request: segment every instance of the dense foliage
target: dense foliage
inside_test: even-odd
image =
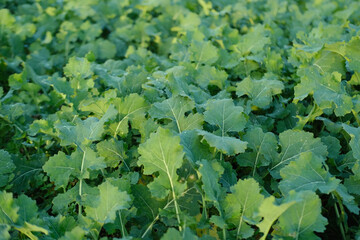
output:
[[[360,185],[360,1],[347,0],[65,0],[0,0],[0,239],[238,239],[360,239],[359,213]]]

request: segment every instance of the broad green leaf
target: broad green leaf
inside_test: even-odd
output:
[[[77,198],[79,195],[79,184],[76,184],[75,186],[63,193],[59,193],[56,197],[55,196],[52,202],[53,204],[53,211],[60,214],[67,214],[68,208],[71,203],[75,202]],[[84,183],[83,182],[82,190],[82,194],[86,194]]]
[[[110,127],[114,135],[114,137],[119,134],[120,136],[124,136],[128,133],[129,129],[128,123],[130,121],[133,128],[139,129],[145,120],[145,113],[148,107],[148,105],[143,97],[138,95],[134,93],[129,95],[122,99],[116,99],[114,102],[115,105],[120,117],[116,122],[111,124]]]
[[[59,188],[61,187],[64,188],[68,185],[70,175],[74,173],[77,166],[76,162],[74,161],[68,156],[63,152],[59,152],[58,154],[51,157],[49,159],[43,166],[43,170],[50,176],[51,181],[53,181],[56,187]]]
[[[294,89],[295,91],[295,96],[294,101],[302,100],[309,95],[313,95],[316,104],[323,110],[333,110],[337,116],[343,116],[346,114],[351,112],[353,105],[351,98],[346,91],[345,86],[342,82],[341,74],[337,72],[333,72],[332,74],[326,73],[322,75],[318,70],[313,67],[308,67],[310,68],[302,70],[299,74],[301,77],[301,83],[297,84]]]
[[[221,188],[219,181],[220,177],[224,171],[223,167],[216,161],[210,162],[207,160],[200,161],[199,173],[201,174],[202,188],[204,190],[205,196],[203,196],[204,199],[212,202],[219,212],[219,216],[214,214],[211,218],[210,221],[225,230],[225,225],[226,225],[224,217],[224,211],[222,207],[222,203],[225,196],[225,189]]]
[[[207,106],[205,113],[204,112],[205,121],[220,128],[221,136],[225,136],[225,133],[230,132],[239,132],[243,130],[247,121],[247,117],[243,112],[243,108],[239,106],[235,106],[231,99],[218,99],[220,100],[208,101]]]
[[[258,183],[253,179],[249,178],[244,180],[239,180],[238,183],[230,188],[231,193],[226,196],[224,204],[225,217],[229,223],[235,225],[236,229],[236,239],[241,238],[246,238],[250,237],[254,234],[254,230],[250,227],[249,223],[257,222],[261,219],[258,217],[253,217],[254,213],[258,211],[258,209],[263,201],[264,200],[264,196],[260,194],[260,188]]]
[[[23,194],[18,197],[18,198],[14,200],[15,204],[15,205],[19,206],[19,212],[18,210],[19,216],[19,217],[17,221],[18,224],[22,225],[26,222],[30,223],[33,219],[34,220],[36,221],[38,217],[38,208],[36,204],[36,201]]]
[[[69,210],[69,204],[73,207],[75,206],[74,202],[78,205],[84,205],[94,207],[97,205],[98,201],[99,192],[98,188],[87,185],[86,182],[81,179],[77,184],[63,193],[59,193],[53,200],[53,210],[58,213],[62,214],[66,214]]]
[[[0,150],[0,188],[6,186],[9,181],[11,176],[10,174],[14,171],[16,167],[13,162],[11,158],[11,156],[8,152],[4,150]]]
[[[188,98],[179,96],[174,96],[160,103],[155,103],[149,111],[149,113],[153,118],[160,119],[168,119],[172,121],[172,125],[170,125],[172,128],[180,133],[183,131],[201,128],[203,120],[203,116],[199,114],[195,114],[191,113],[187,116],[185,116],[185,113],[190,112],[195,108],[195,103]]]
[[[358,160],[360,160],[360,128],[356,128],[345,124],[342,124],[343,129],[350,135],[351,139],[349,144],[352,150],[352,153],[354,157]]]
[[[68,98],[74,94],[74,90],[71,86],[71,82],[67,81],[65,77],[61,78],[57,75],[55,75],[48,79],[49,83],[58,93],[65,94]]]
[[[97,207],[87,207],[86,210],[87,216],[101,223],[110,223],[115,221],[117,211],[123,209],[130,207],[129,202],[130,204],[130,196],[125,192],[119,191],[117,187],[113,186],[110,182],[107,181],[98,186],[99,192],[100,200]]]
[[[184,14],[180,19],[180,26],[183,31],[196,31],[197,27],[200,25],[201,21],[201,20],[200,16],[193,12],[189,11],[188,12],[184,12]]]
[[[10,227],[9,225],[4,224],[0,224],[0,239],[4,239],[5,240],[10,239],[10,237],[11,237],[9,233]]]
[[[44,219],[45,224],[50,231],[48,236],[54,238],[52,239],[57,239],[64,235],[67,232],[71,232],[72,229],[76,227],[76,222],[73,217],[69,216],[67,217],[63,216],[59,214],[55,217],[52,216],[46,217]]]
[[[250,53],[257,53],[261,51],[263,51],[264,46],[269,43],[270,43],[270,38],[266,36],[268,36],[267,31],[263,25],[257,25],[246,34],[241,37],[239,43],[235,45],[235,47],[242,55],[246,55]]]
[[[224,195],[224,191],[221,188],[219,183],[219,179],[224,170],[222,166],[216,161],[209,162],[208,160],[203,160],[198,163],[200,164],[199,171],[203,185],[202,187],[205,193],[205,199],[209,201],[213,201],[216,206],[218,207],[222,196]]]
[[[77,179],[89,178],[89,170],[96,170],[101,169],[106,167],[103,157],[97,157],[96,153],[92,149],[87,147],[82,150],[84,151],[78,150],[73,152],[71,156],[67,156],[62,152],[52,157],[47,161],[43,167],[44,171],[49,175],[52,181],[54,181],[57,188],[61,187],[65,188],[69,180],[70,175],[79,178]]]
[[[0,26],[1,28],[8,27],[9,27],[16,21],[14,16],[12,16],[9,10],[5,8],[0,10]]]
[[[56,137],[56,135],[53,127],[51,122],[47,120],[43,119],[39,119],[41,120],[35,120],[30,126],[28,130],[28,134],[32,136],[34,136],[39,133],[43,133],[51,136]]]
[[[347,58],[351,69],[357,72],[360,72],[360,37],[358,36],[354,37],[345,45],[345,55]]]
[[[210,41],[202,42],[195,40],[193,40],[191,44],[189,49],[190,53],[190,60],[195,62],[196,64],[196,69],[203,64],[213,64],[217,60],[219,56],[218,54],[218,50]]]
[[[273,96],[281,93],[284,88],[284,84],[280,81],[276,80],[260,79],[262,80],[255,80],[249,77],[248,77],[237,83],[236,94],[240,97],[246,94],[251,100],[251,104],[260,108],[265,108],[269,106],[272,100]]]
[[[357,214],[359,214],[360,210],[359,206],[358,205],[355,200],[355,197],[349,194],[349,192],[347,188],[343,184],[339,184],[336,190],[336,194],[340,197],[342,202],[347,208],[350,212]]]
[[[0,224],[6,224],[11,225],[15,223],[18,220],[19,216],[18,211],[19,211],[19,207],[15,204],[12,193],[8,193],[4,191],[3,191],[1,192],[0,193]]]
[[[99,155],[104,158],[104,161],[108,167],[112,167],[114,168],[118,166],[122,161],[128,170],[130,170],[127,165],[125,161],[127,157],[125,152],[124,143],[124,142],[113,139],[108,139],[110,140],[106,140],[99,142],[96,146]]]
[[[192,130],[188,131],[185,131],[180,134],[181,141],[181,145],[183,146],[185,154],[185,157],[193,164],[203,159],[212,159],[213,155],[208,151],[208,146],[205,146],[207,145],[201,143],[201,136],[199,136],[196,130]]]
[[[59,238],[65,234],[67,232],[69,232],[76,226],[76,222],[73,217],[70,216],[66,217],[59,214],[55,217],[51,216],[47,217],[44,218],[45,224],[50,231],[49,233],[49,237],[51,237],[55,239]]]
[[[97,170],[105,168],[106,166],[105,162],[103,157],[98,157],[96,152],[91,149],[90,147],[87,147],[76,151],[71,154],[70,159],[72,161],[76,164],[76,170],[75,175],[76,173],[78,179],[89,178],[90,174],[89,171],[92,170]]]
[[[352,167],[352,171],[354,175],[352,175],[347,179],[345,179],[345,183],[344,184],[347,189],[349,193],[360,195],[360,166],[359,161],[355,163],[356,164]]]
[[[112,118],[116,115],[116,111],[113,105],[111,105],[106,112],[100,120],[94,117],[90,117],[84,120],[81,120],[75,117],[75,125],[71,123],[61,121],[56,123],[55,126],[59,132],[59,138],[62,140],[60,145],[65,146],[75,144],[78,146],[82,146],[84,144],[88,141],[93,141],[100,140],[104,131],[104,126],[105,122]]]
[[[83,101],[81,103],[79,107],[80,110],[83,111],[88,111],[94,113],[94,116],[99,119],[105,114],[109,107],[111,102],[111,100],[107,98],[101,98],[97,99],[86,99]]]
[[[259,223],[257,225],[259,229],[263,234],[263,236],[259,239],[261,240],[265,240],[269,232],[271,227],[278,218],[290,207],[296,203],[294,202],[296,201],[283,203],[279,205],[274,202],[276,201],[274,196],[271,196],[264,199],[259,207],[257,216],[262,217],[263,217],[263,220]]]
[[[75,227],[70,231],[66,232],[65,231],[65,235],[58,239],[61,240],[68,240],[79,239],[83,239],[85,235],[85,232],[81,227],[77,226]]]
[[[198,68],[198,70],[196,73],[195,79],[199,86],[205,89],[210,85],[214,85],[220,88],[221,89],[223,89],[228,76],[226,72],[222,70],[218,70],[217,68],[207,65]]]
[[[254,177],[257,167],[262,166],[266,166],[270,164],[273,160],[277,158],[278,153],[277,152],[277,140],[274,134],[270,132],[264,133],[260,127],[252,127],[244,136],[244,141],[248,142],[247,148],[252,150],[251,152],[247,152],[238,156],[237,160],[240,166],[248,166],[253,168],[252,174]]]
[[[161,240],[183,240],[183,238],[179,231],[174,228],[169,228],[165,234],[161,237]]]
[[[148,222],[152,221],[156,218],[160,208],[161,210],[166,204],[166,202],[152,197],[150,192],[148,188],[146,186],[139,184],[137,184],[132,186],[132,194],[134,197],[133,203],[134,205],[138,210],[138,216],[144,216],[148,221]]]
[[[315,59],[313,65],[320,69],[322,73],[323,72],[329,73],[338,72],[344,75],[346,74],[345,61],[345,60],[342,54],[338,52],[324,50],[320,52],[320,53]]]
[[[325,230],[325,226],[328,223],[326,218],[321,215],[322,206],[320,198],[313,192],[309,191],[303,191],[299,192],[291,191],[288,196],[284,199],[284,203],[290,203],[295,201],[296,203],[291,206],[280,216],[277,224],[276,225],[277,230],[275,234],[279,236],[286,237],[291,237],[297,239],[320,239],[313,232],[322,232]]]
[[[280,145],[282,150],[277,159],[273,161],[270,170],[272,175],[276,178],[281,178],[279,173],[281,168],[288,164],[292,161],[299,157],[301,153],[306,152],[312,152],[316,156],[321,157],[325,157],[327,154],[327,147],[321,142],[320,138],[314,138],[312,133],[301,131],[292,130],[288,130],[281,133],[279,136]]]
[[[91,65],[89,61],[85,58],[79,58],[74,57],[70,58],[68,63],[64,68],[64,72],[65,76],[74,78],[78,78],[78,77],[82,78],[86,78],[90,77],[93,73],[91,69]]]
[[[139,150],[140,157],[137,163],[139,166],[144,165],[144,174],[149,175],[158,172],[159,176],[155,178],[153,182],[148,185],[152,194],[153,195],[162,198],[166,197],[171,190],[173,196],[180,195],[186,186],[178,181],[178,177],[176,170],[182,166],[184,154],[182,146],[180,144],[180,137],[174,135],[168,130],[159,127],[156,133],[152,133],[147,141],[139,146],[138,152]]]
[[[192,240],[197,240],[199,239],[198,236],[193,233],[189,227],[188,227],[181,232],[181,233],[177,230],[174,228],[169,228],[165,234],[161,237],[161,240],[185,240],[183,239]]]
[[[19,194],[24,192],[25,191],[30,188],[30,184],[32,184],[34,179],[38,176],[39,176],[42,171],[43,171],[42,167],[44,164],[47,158],[46,158],[45,154],[36,154],[28,161],[24,161],[24,159],[22,158],[17,157],[13,159],[16,166],[16,168],[14,171],[15,176],[14,177],[11,183],[12,183],[12,191]]]
[[[340,152],[341,148],[340,142],[336,137],[328,136],[324,136],[326,137],[321,137],[321,141],[327,146],[328,156],[329,158],[336,159],[339,157]]]
[[[204,131],[198,131],[198,132],[206,141],[210,146],[215,148],[221,152],[227,155],[234,155],[236,154],[245,152],[246,146],[247,148],[247,142],[241,141],[241,140],[234,137],[220,136]]]
[[[284,167],[280,170],[280,174],[283,179],[279,184],[279,188],[284,195],[288,194],[292,190],[298,192],[306,190],[310,190],[315,192],[318,188],[322,193],[328,194],[333,191],[339,186],[340,180],[335,178],[327,171],[323,167],[324,162],[322,158],[318,157],[311,152],[304,152],[294,161],[290,162],[290,164]]]

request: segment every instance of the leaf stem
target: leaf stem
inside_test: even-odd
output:
[[[343,217],[341,216],[340,215],[337,204],[339,199],[336,198],[333,193],[331,194],[336,201],[335,202],[334,207],[336,215],[339,220],[339,225],[341,233],[343,240],[346,240],[346,237],[344,228],[343,223]]]
[[[121,211],[120,209],[118,212],[118,214],[120,221],[121,227],[120,231],[121,231],[122,238],[126,237],[124,225],[122,220]]]
[[[82,160],[80,172],[79,183],[79,193],[80,199],[81,201],[82,191],[82,182],[83,178],[82,177],[84,166],[85,159],[86,153],[86,152],[85,150],[83,156]],[[80,202],[79,205],[79,213],[77,214],[81,215],[82,213],[82,206]]]
[[[141,237],[142,238],[144,238],[151,229],[156,222],[159,218],[160,215],[158,213],[157,215],[150,224]],[[163,208],[163,209],[167,209],[170,205],[170,203],[171,205],[173,201],[174,203],[174,199],[171,199]],[[186,190],[182,193],[181,192],[180,196],[184,196],[185,194],[195,188],[193,187],[191,188],[190,188]]]
[[[353,108],[352,113],[353,114],[358,125],[360,128],[360,119],[358,115]]]

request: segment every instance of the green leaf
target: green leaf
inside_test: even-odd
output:
[[[317,67],[321,70],[321,72],[331,73],[336,72],[341,73],[342,75],[346,75],[345,60],[342,54],[338,52],[328,51],[323,49],[315,59],[313,65]]]
[[[180,144],[180,137],[174,135],[168,130],[159,127],[156,133],[152,133],[147,141],[139,146],[140,157],[138,161],[138,166],[144,165],[144,174],[150,175],[158,171],[159,176],[155,178],[153,182],[148,185],[152,194],[157,197],[162,198],[166,197],[171,190],[174,196],[181,194],[186,186],[178,181],[178,177],[176,170],[182,166],[184,154],[182,146]]]
[[[343,116],[346,114],[351,112],[353,105],[351,97],[347,93],[345,88],[345,84],[341,83],[341,74],[337,72],[333,72],[332,74],[326,73],[323,75],[320,74],[318,70],[311,67],[300,72],[301,79],[301,83],[295,86],[295,96],[294,101],[302,100],[312,93],[316,104],[323,110],[327,110],[329,109],[334,111],[336,116]]]
[[[351,139],[349,144],[352,150],[352,153],[354,157],[358,160],[360,160],[360,128],[351,127],[351,126],[344,124],[342,124],[343,129],[350,135]]]
[[[277,230],[275,234],[279,236],[287,237],[291,237],[297,239],[320,239],[313,232],[323,232],[327,223],[327,219],[321,215],[321,201],[319,197],[313,192],[309,191],[303,191],[299,192],[291,191],[288,196],[284,199],[284,203],[290,203],[295,201],[296,203],[291,206],[280,216],[277,224],[276,225]]]
[[[276,95],[281,93],[284,88],[284,84],[277,80],[269,80],[267,79],[255,80],[249,77],[248,77],[243,80],[237,84],[236,93],[239,97],[246,95],[251,99],[251,104],[260,108],[265,108],[269,106],[272,100],[272,96]]]
[[[239,132],[243,130],[247,121],[247,117],[243,112],[243,108],[239,106],[235,106],[231,99],[218,99],[220,100],[215,100],[207,102],[207,107],[205,113],[204,112],[205,121],[220,128],[221,136],[225,136],[225,133],[230,132]]]
[[[11,237],[9,233],[10,227],[9,225],[4,224],[0,224],[0,239],[4,239],[5,240],[10,239],[10,237]]]
[[[114,102],[120,116],[118,122],[111,124],[110,127],[115,137],[118,133],[121,136],[125,136],[129,130],[128,122],[130,121],[133,128],[139,129],[145,120],[145,113],[148,107],[148,105],[143,97],[138,95],[134,93],[129,95],[122,99],[117,98]]]
[[[265,240],[271,227],[276,220],[290,207],[294,204],[295,204],[295,201],[291,202],[282,203],[281,205],[275,204],[275,199],[274,195],[269,197],[264,199],[259,207],[257,216],[262,217],[263,217],[263,220],[259,223],[257,225],[260,231],[264,234],[260,239],[261,240]]]
[[[306,152],[312,152],[316,156],[321,157],[325,157],[327,154],[327,147],[321,142],[320,138],[314,138],[312,133],[302,131],[288,130],[281,133],[279,136],[280,145],[282,150],[278,157],[272,164],[270,170],[272,175],[276,178],[281,178],[279,173],[281,168],[288,164],[292,161],[299,157],[301,153]]]
[[[50,176],[51,181],[53,181],[56,187],[59,188],[61,187],[64,188],[68,185],[70,175],[75,173],[75,170],[77,166],[76,162],[74,161],[68,156],[63,152],[59,152],[58,154],[51,157],[49,159],[43,166],[43,170]]]
[[[263,51],[264,46],[269,43],[270,43],[270,38],[267,37],[267,32],[264,26],[259,24],[258,24],[246,34],[241,37],[239,43],[235,45],[236,49],[243,55],[246,55],[250,53],[257,53]]]
[[[81,179],[85,178],[89,178],[90,174],[89,171],[92,170],[97,170],[105,168],[106,166],[105,162],[103,157],[98,157],[96,152],[91,149],[90,147],[83,148],[85,149],[74,151],[70,157],[70,160],[74,162],[76,165],[76,173],[78,178]]]
[[[148,221],[149,222],[153,221],[157,216],[159,209],[163,209],[166,204],[166,202],[152,197],[150,192],[148,188],[146,186],[139,184],[137,184],[132,186],[132,195],[134,196],[134,200],[133,201],[134,205],[138,210],[138,216],[144,216]]]
[[[52,239],[57,239],[64,235],[67,232],[71,232],[72,229],[76,227],[76,222],[73,217],[70,216],[66,217],[59,214],[55,217],[51,217],[53,216],[43,218],[47,227],[50,231],[48,236],[54,238]]]
[[[9,181],[10,179],[11,181],[11,176],[10,174],[14,171],[16,167],[13,162],[11,158],[11,156],[8,152],[4,150],[0,150],[0,188],[6,186]]]
[[[259,222],[260,218],[258,217],[253,217],[254,213],[257,212],[261,204],[264,199],[264,196],[260,194],[260,188],[258,183],[253,179],[249,178],[244,180],[239,180],[238,183],[230,188],[231,193],[227,195],[225,199],[224,206],[225,216],[228,222],[236,226],[236,239],[241,238],[246,238],[250,237],[254,234],[254,230],[250,227],[249,223]]]
[[[360,209],[358,205],[355,200],[355,197],[349,194],[347,189],[344,184],[339,184],[336,190],[336,192],[339,196],[341,199],[342,203],[346,206],[349,211],[358,215],[360,211]]]
[[[165,234],[161,237],[161,240],[183,240],[183,238],[180,233],[179,231],[174,228],[169,228]]]
[[[205,195],[203,198],[207,201],[211,201],[219,212],[220,216],[212,215],[210,221],[220,227],[224,229],[223,231],[225,232],[225,225],[226,225],[224,217],[224,211],[222,207],[222,203],[225,196],[225,189],[221,188],[220,183],[219,185],[219,180],[225,169],[215,160],[211,162],[203,160],[198,163],[200,164],[199,171],[200,175],[201,173],[202,188],[204,191]]]
[[[205,89],[210,85],[214,85],[220,88],[221,89],[223,89],[228,76],[226,72],[222,70],[218,70],[217,68],[207,65],[198,68],[195,79],[199,86]]]
[[[191,113],[187,116],[184,114],[191,111],[195,108],[195,103],[191,99],[184,97],[178,96],[174,96],[160,103],[155,103],[149,111],[149,113],[153,118],[160,119],[168,119],[172,121],[172,125],[169,126],[180,133],[183,131],[202,128],[203,116],[199,114],[195,114]]]
[[[129,171],[130,170],[127,165],[125,161],[126,157],[127,158],[124,146],[124,142],[113,139],[109,139],[109,140],[102,141],[97,144],[96,147],[99,155],[104,158],[104,161],[108,167],[113,167],[113,168],[117,167],[122,161],[126,166]]]
[[[97,207],[87,207],[86,210],[87,216],[92,218],[97,221],[104,224],[107,223],[113,223],[116,217],[116,213],[118,210],[125,209],[130,207],[129,202],[130,204],[130,196],[125,192],[119,191],[117,187],[113,186],[110,182],[106,181],[99,186],[98,187],[100,194],[99,193],[100,200]]]
[[[14,200],[15,204],[15,205],[19,206],[19,217],[17,221],[17,224],[23,225],[26,222],[31,222],[34,220],[36,221],[38,217],[38,208],[36,204],[36,201],[23,194],[18,197],[18,198]]]
[[[209,162],[208,160],[202,160],[198,163],[200,164],[199,171],[203,185],[202,187],[205,193],[205,199],[208,201],[213,201],[215,205],[220,206],[219,204],[221,199],[224,194],[224,192],[221,188],[219,183],[219,179],[221,175],[224,171],[223,167],[216,161]],[[218,210],[220,211],[219,207]]]
[[[85,141],[93,141],[100,140],[104,131],[104,126],[105,122],[112,118],[116,115],[116,111],[113,105],[110,105],[107,111],[100,120],[94,117],[90,117],[84,120],[77,119],[74,121],[76,125],[66,122],[56,122],[55,126],[59,132],[59,138],[62,140],[60,145],[65,146],[75,144],[78,146],[81,146],[87,142]]]
[[[140,166],[144,165],[144,174],[148,175],[157,172],[159,175],[148,186],[153,196],[163,199],[171,192],[174,203],[177,221],[181,225],[180,214],[180,210],[177,198],[186,188],[186,184],[178,182],[178,176],[176,172],[181,166],[183,162],[184,153],[181,145],[180,144],[180,136],[175,136],[168,130],[159,127],[156,133],[152,133],[147,141],[139,146],[138,152],[139,150],[140,157],[137,164]]]
[[[350,68],[355,71],[360,72],[360,37],[358,36],[354,36],[345,46],[345,56],[347,57],[349,64]]]
[[[191,44],[189,49],[190,53],[190,60],[195,62],[196,64],[196,70],[200,65],[205,64],[212,64],[217,61],[218,57],[219,57],[218,52],[218,50],[210,41],[202,42],[195,40],[193,40]]]
[[[214,134],[204,131],[198,131],[198,132],[206,141],[211,147],[214,147],[221,152],[227,155],[234,155],[236,154],[245,152],[245,150],[247,146],[247,142],[244,142],[239,139],[232,137],[222,136],[218,136]]]
[[[185,131],[180,134],[181,141],[181,145],[183,146],[185,154],[185,156],[193,165],[198,161],[202,160],[203,159],[210,159],[214,156],[208,151],[208,146],[205,146],[207,145],[201,143],[201,136],[199,136],[196,130],[192,130],[188,131]]]
[[[254,177],[257,167],[262,166],[266,166],[270,164],[273,160],[277,158],[278,153],[277,152],[277,140],[274,134],[270,132],[264,133],[260,127],[254,127],[249,129],[244,136],[244,141],[248,142],[247,148],[252,150],[251,152],[247,152],[238,156],[237,160],[240,166],[248,166],[253,168],[252,174]]]
[[[45,172],[49,175],[52,181],[54,181],[56,186],[65,188],[69,180],[70,174],[78,178],[78,179],[89,178],[89,170],[96,170],[101,169],[106,167],[103,157],[97,157],[97,154],[91,148],[87,147],[82,150],[78,150],[73,152],[71,156],[67,156],[62,152],[52,157],[44,164],[43,168]]]
[[[85,232],[81,227],[77,226],[75,227],[70,231],[66,232],[65,231],[65,235],[58,239],[61,240],[68,240],[79,239],[83,239],[85,235]]]
[[[16,20],[15,21],[15,17],[13,17],[8,9],[5,8],[0,10],[0,27],[2,28],[6,27],[10,27]]]
[[[91,70],[91,63],[85,58],[81,58],[71,57],[69,60],[68,64],[64,67],[64,72],[65,76],[73,78],[77,78],[79,77],[84,79],[90,77],[93,73]]]
[[[280,174],[283,179],[279,184],[279,188],[284,195],[288,194],[292,189],[298,192],[306,190],[310,190],[315,192],[318,188],[322,193],[328,194],[333,191],[339,186],[340,180],[335,178],[327,171],[323,168],[324,162],[322,158],[318,157],[311,152],[304,152],[294,161],[290,162],[290,164],[284,167],[280,170]]]
[[[344,184],[346,187],[349,193],[360,195],[360,165],[358,160],[352,168],[352,171],[354,175],[352,175],[347,179],[345,179],[345,183]]]
[[[15,223],[17,221],[19,217],[18,213],[19,207],[15,204],[12,193],[8,193],[4,191],[0,192],[0,224],[6,224],[11,225]]]

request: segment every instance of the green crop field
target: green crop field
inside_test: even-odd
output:
[[[341,240],[360,240],[360,1],[356,0],[0,0],[0,240],[14,239],[49,240],[115,239],[210,240],[241,239],[264,240],[309,240],[318,239]]]

